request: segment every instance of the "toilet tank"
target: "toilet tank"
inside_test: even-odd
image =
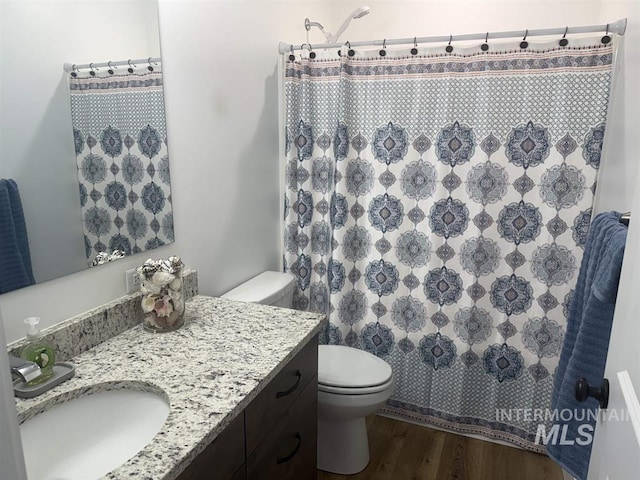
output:
[[[292,308],[293,292],[296,281],[294,276],[288,273],[271,271],[265,271],[221,296],[226,299],[247,302],[291,308]]]

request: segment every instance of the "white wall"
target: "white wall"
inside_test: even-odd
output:
[[[277,48],[279,40],[288,39],[302,44],[305,32],[303,22],[305,16],[322,15],[326,6],[319,2],[265,1],[160,1],[160,21],[163,60],[165,67],[167,126],[169,133],[172,164],[172,186],[177,193],[174,208],[178,252],[188,252],[190,264],[199,271],[200,289],[202,294],[218,295],[266,269],[278,269],[280,256],[280,217],[282,209],[278,188],[279,178],[278,155],[278,93]]]
[[[330,31],[335,31],[350,12],[364,4],[371,6],[371,13],[360,19],[352,21],[345,34],[338,41],[449,35],[495,31],[522,30],[528,29],[595,24],[599,22],[600,6],[603,0],[424,0],[333,0],[332,5],[332,19],[326,23],[319,19]],[[316,31],[313,41],[322,41],[322,35]]]
[[[600,14],[600,23],[606,23],[614,19],[627,17],[628,21],[627,29],[619,55],[618,69],[610,113],[607,124],[606,145],[603,154],[604,162],[599,181],[599,195],[597,207],[599,211],[614,210],[623,212],[632,210],[632,198],[637,182],[638,153],[637,140],[640,136],[640,126],[638,122],[638,112],[640,112],[640,41],[640,3],[636,0],[609,0],[603,2]]]

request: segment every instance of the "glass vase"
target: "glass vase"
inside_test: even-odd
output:
[[[172,275],[171,279],[169,274],[161,275],[155,275],[151,278],[145,278],[143,275],[141,289],[143,293],[142,300],[142,307],[144,314],[143,325],[144,329],[154,332],[167,332],[175,330],[181,327],[184,323],[185,304],[183,294],[183,289],[182,268],[178,268]]]

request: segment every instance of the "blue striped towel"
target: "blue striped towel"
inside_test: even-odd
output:
[[[15,181],[10,179],[0,179],[0,273],[0,294],[34,284],[27,231],[18,187]]]
[[[590,228],[575,290],[570,307],[566,334],[558,367],[555,375],[551,406],[557,413],[567,409],[571,414],[557,420],[561,433],[565,428],[564,445],[559,441],[547,444],[548,455],[578,480],[586,480],[587,476],[592,445],[584,434],[586,424],[592,425],[590,432],[595,431],[595,420],[599,405],[593,397],[580,404],[575,398],[575,383],[580,378],[585,378],[591,386],[600,386],[603,379],[618,286],[628,228],[619,222],[620,214],[615,211],[596,215]]]

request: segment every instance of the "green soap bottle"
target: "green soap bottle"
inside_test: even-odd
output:
[[[26,384],[29,386],[38,385],[52,378],[54,374],[53,368],[55,361],[55,353],[52,347],[44,341],[38,327],[40,321],[40,317],[28,317],[23,321],[28,325],[27,338],[30,342],[22,348],[20,354],[23,359],[38,364],[41,369],[41,375]]]

